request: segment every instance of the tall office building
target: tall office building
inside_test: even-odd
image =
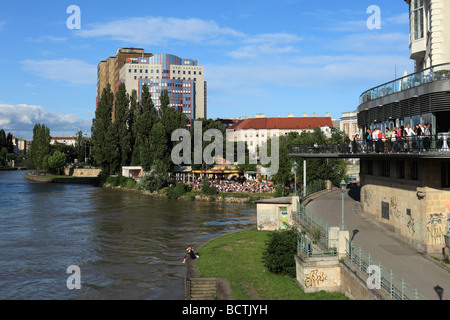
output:
[[[195,119],[207,117],[207,91],[206,82],[204,76],[204,66],[199,66],[196,60],[188,59],[183,59],[171,54],[156,54],[151,57],[146,57],[128,58],[126,62],[122,67],[120,71],[120,82],[124,82],[128,93],[131,94],[132,90],[137,90],[139,100],[142,89],[142,85],[148,85],[155,107],[158,109],[160,105],[160,95],[164,88],[168,90],[170,105],[177,110],[184,113],[190,120],[192,124]]]
[[[450,62],[450,2],[447,0],[404,0],[409,5],[410,23],[410,58],[414,60],[416,72],[420,72],[424,69],[444,63]]]
[[[150,53],[145,53],[144,49],[138,48],[119,48],[116,52],[116,56],[109,57],[108,59],[102,61],[98,64],[97,73],[96,104],[101,96],[103,89],[107,87],[108,82],[114,92],[116,90],[119,83],[119,76],[122,66],[126,63],[127,59],[132,59],[140,57],[150,57],[153,55]],[[113,120],[114,118],[114,111],[113,113]]]

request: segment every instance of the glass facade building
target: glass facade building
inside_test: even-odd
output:
[[[134,89],[137,91],[139,101],[141,98],[142,86],[147,85],[151,94],[156,110],[160,108],[160,95],[163,90],[167,90],[169,95],[170,105],[177,110],[184,113],[190,120],[191,125],[196,118],[206,118],[206,83],[204,80],[204,67],[198,65],[197,60],[189,59],[183,59],[171,54],[156,54],[151,57],[140,57],[136,59],[130,59],[123,67],[121,71],[121,82],[124,82],[129,93]]]

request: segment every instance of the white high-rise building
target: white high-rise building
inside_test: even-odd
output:
[[[197,118],[207,118],[206,95],[206,83],[204,75],[204,66],[199,66],[196,60],[188,59],[182,59],[176,56],[168,54],[156,54],[150,57],[129,58],[120,71],[120,82],[124,82],[128,93],[131,94],[132,90],[137,90],[139,100],[143,85],[148,85],[155,107],[158,109],[160,105],[160,95],[163,90],[167,89],[169,96],[171,106],[179,111],[183,112],[192,122]]]

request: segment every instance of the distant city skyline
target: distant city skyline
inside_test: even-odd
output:
[[[235,118],[262,113],[269,117],[286,116],[291,113],[300,117],[304,113],[331,114],[332,118],[340,119],[343,112],[356,110],[360,94],[367,89],[414,71],[413,61],[409,59],[408,6],[403,0],[340,1],[324,0],[320,4],[298,0],[268,1],[198,1],[187,7],[185,2],[173,1],[168,11],[165,3],[137,4],[132,5],[112,0],[107,2],[77,1],[78,13],[69,3],[57,1],[39,2],[5,2],[0,13],[0,39],[3,48],[0,55],[3,76],[0,80],[0,129],[31,140],[34,123],[46,123],[54,136],[73,135],[80,129],[90,136],[91,122],[95,112],[97,69],[99,61],[114,55],[117,49],[123,47],[137,47],[154,54],[171,54],[198,60],[205,69],[205,78],[208,82],[207,100],[208,118]]]

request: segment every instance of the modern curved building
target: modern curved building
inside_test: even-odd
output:
[[[388,128],[420,124],[430,124],[433,143],[427,153],[410,147],[407,152],[389,153],[371,153],[360,156],[361,209],[374,220],[413,244],[420,250],[431,253],[441,253],[445,244],[444,236],[450,228],[450,148],[446,147],[446,137],[450,131],[450,0],[404,0],[409,7],[410,58],[414,61],[415,73],[390,81],[370,89],[361,94],[358,109],[358,127],[363,134],[367,129],[379,128],[384,132]],[[422,142],[417,137],[417,143]]]
[[[367,128],[379,127],[383,131],[388,128],[420,124],[431,124],[432,134],[436,135],[441,132],[448,132],[450,128],[450,2],[446,0],[404,0],[409,5],[410,21],[410,42],[409,46],[410,52],[410,57],[415,63],[415,73],[398,78],[372,88],[361,94],[358,109],[358,125],[361,131],[365,132]]]

